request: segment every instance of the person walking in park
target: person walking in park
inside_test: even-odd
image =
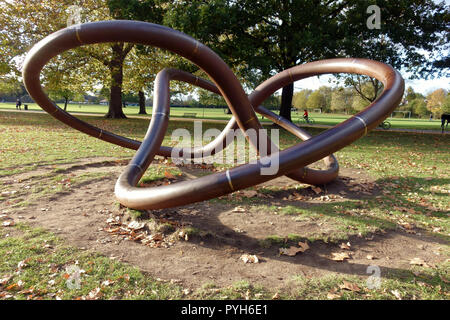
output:
[[[446,113],[442,114],[441,119],[441,130],[442,128],[441,132],[444,133],[444,130],[447,128],[450,121],[450,114],[444,114]]]
[[[16,109],[21,110],[21,104],[22,104],[20,99],[21,98],[17,99],[16,104]]]
[[[309,122],[309,115],[307,110],[305,108],[304,111],[303,117],[308,124]]]

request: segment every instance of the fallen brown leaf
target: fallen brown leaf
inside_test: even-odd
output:
[[[351,249],[351,245],[350,242],[346,242],[348,243],[342,243],[340,244],[340,248],[345,250],[349,250]]]
[[[355,292],[360,292],[361,290],[356,284],[348,282],[344,280],[342,285],[339,286],[340,290],[341,289],[347,290]]]
[[[17,283],[13,283],[15,284],[12,284],[6,287],[6,290],[10,291],[13,290],[20,288],[19,287]]]
[[[391,290],[391,292],[398,300],[402,300],[400,293],[398,290]]]
[[[245,197],[250,198],[254,197],[258,195],[258,192],[254,190],[244,190],[240,192],[242,193],[241,194]]]
[[[169,179],[175,179],[175,176],[168,171],[166,169],[164,172],[164,176]]]
[[[294,256],[298,253],[306,251],[302,248],[297,247],[293,246],[288,247],[290,248],[280,248],[279,251],[280,255]]]
[[[259,263],[259,260],[257,256],[256,255],[244,254],[239,258],[245,263],[255,263],[253,264]]]
[[[307,242],[298,242],[298,245],[301,247],[302,251],[300,252],[304,252],[310,248]]]
[[[87,295],[86,299],[91,300],[96,300],[100,298],[101,296],[101,288],[98,287],[89,292],[88,297]]]
[[[144,228],[145,227],[145,223],[140,223],[137,221],[133,221],[128,224],[128,228],[135,230],[139,230]]]
[[[345,260],[346,259],[350,259],[350,255],[349,257],[348,253],[343,252],[340,252],[336,253],[332,253],[332,257],[331,259],[335,261],[339,261],[341,262]]]
[[[148,240],[155,241],[162,241],[163,239],[163,238],[162,234],[156,234],[152,235],[148,237],[150,239]]]
[[[15,224],[13,220],[8,220],[10,221],[4,221],[2,224],[3,227],[7,227],[14,226],[14,224]]]
[[[338,299],[342,296],[341,295],[331,291],[327,293],[327,299],[334,300],[334,299]]]
[[[319,187],[312,187],[312,189],[316,194],[320,194],[322,191],[323,190]]]
[[[30,258],[27,258],[27,259],[20,261],[17,266],[19,272],[24,268],[28,266],[28,262],[30,261]]]
[[[4,276],[4,277],[0,279],[0,286],[3,286],[9,282],[9,280],[13,277],[11,276]]]

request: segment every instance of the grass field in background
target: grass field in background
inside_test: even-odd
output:
[[[431,121],[427,119],[388,118],[387,121],[391,122],[392,128],[399,129],[435,130],[440,130],[440,119],[435,119]],[[224,109],[202,108],[191,108],[175,107],[170,110],[171,117],[184,117],[184,113],[196,113],[196,118],[203,119],[228,120],[231,116],[225,113]],[[99,114],[107,114],[108,106],[102,105],[80,104],[69,104],[67,108],[68,112],[76,113]],[[320,125],[335,125],[347,119],[349,115],[331,114],[323,114],[310,112],[310,118],[314,119],[315,124]],[[124,113],[129,116],[143,116],[138,114],[140,108],[136,106],[129,106],[123,109]],[[298,124],[302,118],[303,111],[292,111],[292,117],[293,121]],[[0,103],[0,109],[8,109],[15,110],[15,104],[9,103]],[[27,105],[29,110],[42,110],[36,103],[31,103]],[[151,114],[152,108],[147,106],[147,114]],[[266,119],[262,121],[270,122]],[[263,119],[259,117],[261,121]]]

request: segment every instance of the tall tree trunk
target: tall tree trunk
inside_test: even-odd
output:
[[[91,57],[101,62],[101,63],[109,68],[111,78],[110,91],[109,107],[108,112],[105,116],[107,118],[127,118],[123,112],[122,107],[122,95],[123,73],[123,65],[126,57],[131,50],[134,46],[134,44],[114,43],[111,46],[112,52],[112,56],[111,60],[107,59],[102,55],[98,55],[91,52],[89,53]]]
[[[139,91],[138,93],[139,99],[139,114],[147,114],[145,106],[145,95],[143,91]]]
[[[291,111],[292,103],[294,88],[294,84],[292,83],[282,88],[282,96],[280,110],[280,115],[290,121],[291,121]]]
[[[67,109],[68,99],[69,101],[68,97],[65,97],[64,111],[68,110]]]
[[[111,62],[109,63],[109,67],[111,75],[111,80],[110,95],[109,108],[108,113],[104,116],[107,118],[127,118],[123,112],[122,107],[122,94],[123,72],[123,64],[124,60],[122,47],[118,46],[113,46],[113,56]]]

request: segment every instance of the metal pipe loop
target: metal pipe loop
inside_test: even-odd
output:
[[[390,66],[373,60],[347,58],[323,60],[300,65],[281,72],[261,84],[247,97],[241,85],[229,67],[212,50],[185,34],[163,26],[137,21],[116,20],[96,22],[78,25],[61,30],[47,37],[34,46],[27,56],[23,70],[24,83],[31,97],[46,111],[54,117],[75,129],[94,137],[123,147],[138,150],[115,184],[115,195],[123,205],[136,209],[156,209],[178,206],[213,198],[261,183],[285,174],[293,179],[311,184],[322,184],[330,182],[337,177],[339,167],[336,159],[332,154],[363,136],[386,118],[400,103],[404,89],[404,82],[400,74]],[[128,42],[153,46],[168,50],[186,58],[198,66],[210,77],[212,83],[182,71],[173,69],[164,69],[157,76],[155,85],[154,106],[148,130],[142,142],[123,137],[88,124],[59,108],[44,92],[39,78],[43,67],[56,55],[79,46],[106,42]],[[223,96],[233,116],[221,134],[209,144],[198,148],[183,149],[177,156],[192,158],[206,154],[211,155],[225,148],[229,142],[226,138],[228,133],[237,128],[243,131],[250,143],[259,151],[260,142],[265,142],[268,147],[268,155],[260,158],[256,163],[251,163],[196,179],[153,188],[136,188],[137,184],[156,155],[171,157],[173,148],[161,146],[168,125],[169,105],[169,84],[171,80],[184,81]],[[361,112],[336,126],[313,137],[289,121],[262,107],[262,102],[279,89],[293,82],[309,77],[329,73],[351,73],[372,76],[383,83],[384,90],[378,99]],[[255,142],[246,135],[251,128],[259,132],[262,127],[255,113],[260,113],[304,141],[281,152],[265,134],[258,134]],[[324,170],[316,170],[305,167],[323,158],[328,168]],[[272,163],[279,163],[278,172],[269,175],[261,174],[262,170]]]

